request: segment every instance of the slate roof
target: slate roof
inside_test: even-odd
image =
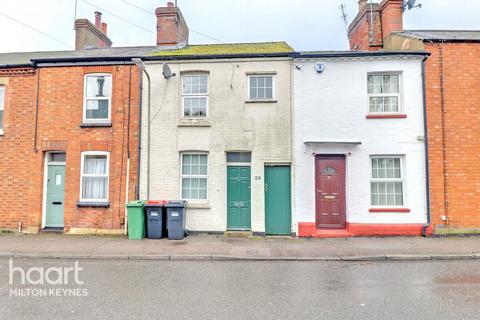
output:
[[[107,57],[111,58],[138,57],[149,55],[158,50],[157,46],[144,46],[142,47],[117,47],[101,49],[94,49],[74,51],[56,51],[34,52],[1,53],[0,54],[0,66],[23,65],[31,64],[31,60],[46,59],[61,59],[84,58],[103,58]]]
[[[224,57],[239,55],[286,54],[294,52],[294,49],[284,42],[265,42],[261,43],[243,43],[221,44],[190,45],[180,49],[171,48],[159,50],[159,48],[155,46],[125,47],[116,47],[101,49],[92,49],[76,51],[56,51],[34,52],[0,53],[0,67],[28,65],[32,64],[32,60],[44,62],[49,61],[88,60],[97,60],[107,59],[111,60],[117,58],[122,60],[126,60],[134,57],[151,58],[151,59],[173,57],[195,57],[226,56]]]
[[[425,41],[438,41],[465,42],[480,42],[480,30],[472,30],[468,31],[458,30],[406,30],[402,32],[396,32],[393,34],[414,38]]]

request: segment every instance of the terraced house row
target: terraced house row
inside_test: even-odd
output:
[[[0,201],[0,228],[32,232],[44,230],[61,230],[67,233],[122,233],[126,227],[125,202],[137,199],[183,199],[188,201],[187,229],[199,232],[248,231],[261,235],[295,235],[305,237],[342,237],[368,235],[428,235],[432,233],[473,232],[480,227],[479,107],[480,31],[405,31],[402,26],[403,0],[383,0],[379,5],[360,0],[358,14],[349,27],[351,51],[297,52],[285,42],[200,45],[189,45],[189,28],[180,10],[171,3],[157,9],[157,43],[146,47],[113,47],[100,13],[96,12],[95,23],[80,18],[76,23],[75,51],[11,53],[0,54]]]

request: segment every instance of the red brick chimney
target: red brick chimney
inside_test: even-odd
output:
[[[351,50],[362,50],[375,51],[383,48],[384,40],[390,36],[392,32],[403,31],[403,0],[384,0],[380,3],[373,3],[366,0],[359,0],[359,12],[349,27],[349,41]]]
[[[179,8],[175,6],[172,2],[168,2],[166,7],[158,7],[155,12],[157,17],[157,46],[167,46],[182,47],[188,45],[189,31],[187,24]]]
[[[77,19],[75,22],[75,30],[76,34],[75,45],[75,50],[82,50],[96,48],[106,48],[112,46],[112,41],[108,38],[107,33],[107,24],[102,21],[101,16],[102,16],[101,12],[95,11],[95,25],[87,19]]]

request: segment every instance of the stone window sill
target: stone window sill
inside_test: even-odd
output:
[[[193,203],[189,202],[188,204],[187,202],[187,210],[188,208],[193,209],[209,209],[211,208],[209,203],[208,202],[198,203]]]
[[[210,127],[211,125],[210,121],[209,119],[195,118],[190,118],[192,119],[187,118],[183,118],[178,120],[178,127]]]
[[[112,123],[110,122],[85,122],[81,124],[80,125],[81,128],[100,127],[112,127]]]
[[[384,213],[382,212],[389,213],[408,213],[412,211],[408,208],[371,208],[370,207],[369,212],[374,213]]]
[[[92,202],[78,201],[76,205],[80,208],[108,208],[109,206],[109,202]]]
[[[407,115],[405,114],[368,114],[367,116],[366,114],[366,119],[398,119],[407,118]]]
[[[264,100],[247,100],[244,102],[248,104],[261,103],[277,103],[278,101],[274,99],[268,99]]]

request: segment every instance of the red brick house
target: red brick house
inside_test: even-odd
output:
[[[480,93],[478,89],[480,85],[480,31],[403,30],[403,0],[384,0],[380,3],[367,3],[367,0],[360,0],[358,14],[349,27],[350,46],[352,50],[424,50],[431,54],[425,64],[425,90],[428,136],[431,223],[435,233],[463,233],[478,232],[480,228],[480,139]]]
[[[76,50],[59,52],[13,53],[0,54],[0,151],[2,162],[0,169],[0,185],[2,205],[0,211],[0,228],[36,232],[41,229],[63,230],[67,232],[122,232],[125,222],[125,201],[136,199],[138,194],[137,175],[138,170],[140,83],[140,72],[131,59],[145,54],[156,47],[130,48],[110,48],[112,43],[106,34],[107,25],[101,22],[101,14],[96,12],[96,25],[84,19],[76,20]]]

